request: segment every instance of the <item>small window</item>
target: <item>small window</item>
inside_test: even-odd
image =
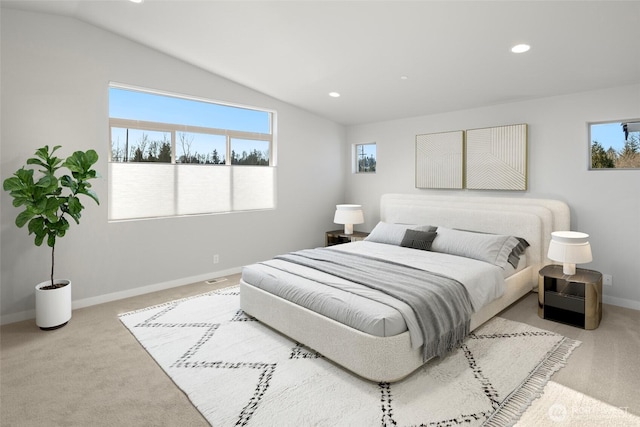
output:
[[[621,121],[593,123],[589,123],[590,165],[590,169],[640,169],[640,119]]]
[[[368,143],[366,144],[355,144],[355,167],[354,169],[356,173],[376,173],[376,143]]]

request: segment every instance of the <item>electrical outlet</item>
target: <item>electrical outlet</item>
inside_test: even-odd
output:
[[[219,256],[218,254],[214,254],[213,257],[213,263],[215,264],[219,263]]]
[[[612,286],[612,275],[606,274],[604,274],[603,277],[603,285],[610,286]]]

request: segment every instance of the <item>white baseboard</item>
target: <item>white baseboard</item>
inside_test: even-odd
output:
[[[603,295],[603,303],[636,310],[640,310],[640,301],[631,300],[619,298]]]
[[[24,311],[21,312],[5,315],[0,316],[0,325],[3,325],[17,322],[31,319],[35,319],[36,316],[35,309]]]
[[[173,280],[156,284],[144,286],[124,291],[116,292],[73,301],[72,306],[73,309],[78,309],[132,297],[172,288],[186,285],[211,279],[240,273],[242,269],[241,267],[231,269]],[[0,324],[2,325],[26,320],[35,319],[35,309],[0,316]]]

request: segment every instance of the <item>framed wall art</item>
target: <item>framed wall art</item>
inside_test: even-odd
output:
[[[416,135],[416,165],[415,184],[417,188],[442,189],[462,189],[464,185],[464,131],[446,132],[420,135]]]
[[[494,190],[518,190],[522,191],[527,189],[527,124],[519,124],[496,127],[466,130],[466,188],[471,189]]]

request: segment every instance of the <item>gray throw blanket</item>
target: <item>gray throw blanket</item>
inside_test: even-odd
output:
[[[323,248],[316,248],[281,255],[274,258],[312,268],[378,290],[402,301],[411,307],[415,314],[424,341],[423,354],[424,361],[436,356],[443,356],[461,343],[469,332],[470,319],[472,311],[472,306],[467,292],[463,285],[454,279],[408,266],[375,258]]]

